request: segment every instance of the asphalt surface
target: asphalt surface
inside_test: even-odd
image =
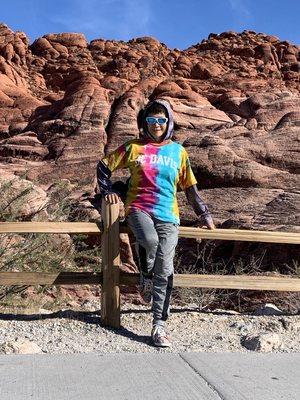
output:
[[[107,399],[112,400],[156,400],[160,399],[169,400],[197,399],[202,400],[280,400],[300,400],[300,353],[278,354],[242,353],[188,353],[172,354],[158,352],[157,354],[133,354],[119,353],[102,355],[97,353],[52,355],[48,354],[24,355],[0,355],[0,399],[11,400],[74,400],[78,399],[91,400]]]

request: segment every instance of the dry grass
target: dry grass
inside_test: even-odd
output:
[[[180,288],[175,288],[173,295],[174,302],[181,305],[194,304],[201,310],[228,309],[234,310],[240,312],[249,312],[254,310],[261,305],[269,302],[273,303],[286,312],[291,313],[297,313],[300,308],[300,293],[265,291],[233,290],[221,289]],[[249,254],[247,258],[239,257],[220,257],[216,258],[215,255],[217,246],[216,241],[207,241],[200,242],[194,241],[194,245],[190,246],[190,251],[187,258],[186,252],[177,253],[174,260],[174,265],[175,273],[184,274],[208,274],[225,275],[229,274],[240,275],[260,275],[277,274],[280,272],[272,265],[269,271],[266,270],[265,261],[267,250],[263,249],[259,254]],[[300,277],[300,268],[299,261],[292,259],[290,263],[285,263],[282,269],[288,274],[296,277]]]
[[[0,271],[48,272],[71,271],[99,271],[101,265],[100,246],[87,235],[75,235],[71,236],[66,234],[0,234]],[[55,289],[44,286],[37,286],[31,291],[29,296],[27,292],[30,286],[22,285],[14,285],[12,286],[0,286],[0,307],[4,308],[17,306],[21,308],[35,308],[38,301],[44,296],[51,299],[50,303],[54,307],[58,306],[57,302],[64,302],[59,285]],[[31,220],[40,221],[65,221],[74,220],[74,206],[70,198],[71,188],[64,182],[58,182],[52,191],[47,204],[31,217]],[[14,194],[12,180],[0,185],[2,195],[0,201],[0,221],[19,221],[28,220],[20,211],[27,200],[27,196],[34,190],[30,184],[18,193]],[[48,296],[49,292],[53,294]]]

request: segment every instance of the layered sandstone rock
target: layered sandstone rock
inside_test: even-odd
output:
[[[37,197],[46,202],[50,186],[64,178],[75,187],[70,198],[78,208],[78,218],[95,219],[98,215],[92,206],[95,187],[95,168],[98,159],[125,141],[139,135],[136,119],[138,113],[148,100],[161,97],[170,101],[174,110],[175,122],[175,138],[187,148],[199,185],[219,227],[237,227],[253,229],[299,231],[299,161],[300,97],[299,93],[300,47],[276,37],[251,31],[214,34],[185,50],[171,49],[153,38],[145,37],[132,39],[128,42],[98,39],[88,42],[82,34],[69,33],[49,34],[30,43],[23,32],[14,32],[2,23],[0,29],[0,169],[1,177],[10,175],[23,176],[46,194]],[[184,223],[191,223],[196,219],[180,194]],[[125,179],[127,172],[120,171],[115,174],[116,179]]]

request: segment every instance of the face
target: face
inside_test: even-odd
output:
[[[167,129],[167,121],[165,124],[161,125],[158,124],[158,122],[154,123],[156,124],[151,124],[147,123],[148,131],[149,131],[151,135],[155,137],[157,141],[161,141],[163,139],[163,135],[164,135]],[[148,115],[149,117],[162,118],[166,118],[165,114],[163,113],[158,113],[154,114],[150,114]]]

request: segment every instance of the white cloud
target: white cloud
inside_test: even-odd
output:
[[[248,1],[246,0],[228,0],[230,5],[232,9],[237,15],[238,17],[243,18],[252,18],[252,14],[249,8]]]

